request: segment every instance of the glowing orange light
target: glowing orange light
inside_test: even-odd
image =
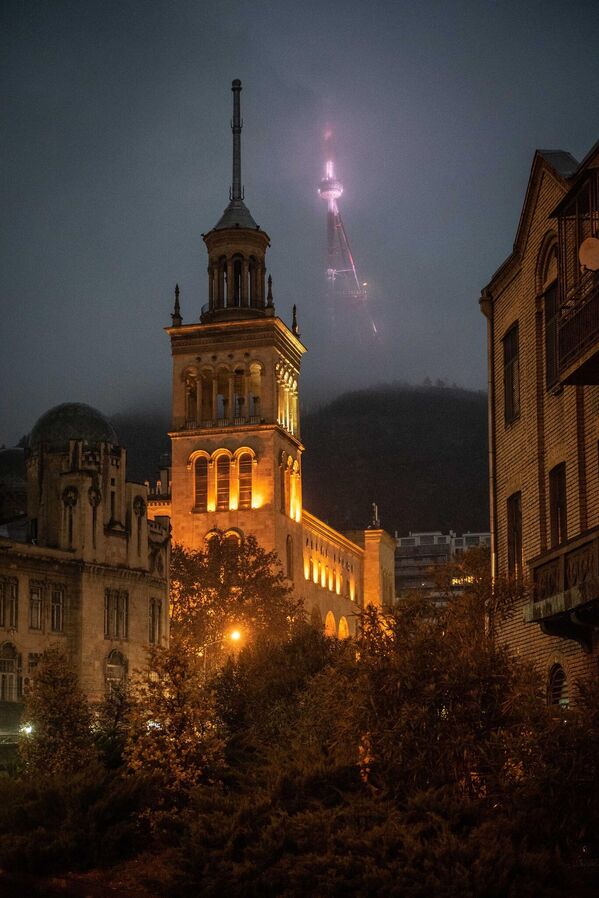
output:
[[[233,630],[230,634],[230,638],[231,640],[236,642],[240,640],[241,638],[241,632],[238,630]]]

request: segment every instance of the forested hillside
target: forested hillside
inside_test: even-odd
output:
[[[390,531],[437,529],[488,530],[486,397],[482,394],[450,387],[389,385],[343,395],[320,408],[302,412],[302,440],[306,447],[303,471],[304,502],[310,511],[342,530],[369,524],[371,502],[377,501],[383,526]],[[161,454],[168,451],[168,419],[163,416],[121,414],[112,418],[120,438],[128,450],[128,478],[142,480],[155,478]]]

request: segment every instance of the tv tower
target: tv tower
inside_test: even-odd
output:
[[[319,194],[327,203],[327,294],[331,318],[334,326],[338,315],[359,309],[366,312],[367,284],[359,280],[355,263],[337,201],[343,192],[343,184],[335,177],[333,160],[326,160],[325,176],[320,182],[318,189]],[[372,317],[368,315],[373,334],[377,335],[377,329]]]

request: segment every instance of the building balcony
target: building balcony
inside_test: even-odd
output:
[[[576,641],[589,653],[592,648],[594,631],[599,629],[599,527],[534,559],[530,564],[533,583],[533,600],[524,608],[525,622],[538,623],[544,633]]]
[[[559,366],[560,381],[565,384],[599,384],[599,273],[594,271],[585,271],[578,283],[568,295],[562,305],[558,324]]]
[[[203,420],[186,420],[178,430],[194,430],[217,429],[229,427],[235,427],[251,425],[259,425],[265,423],[265,419],[259,416],[236,416],[238,417],[209,419]]]

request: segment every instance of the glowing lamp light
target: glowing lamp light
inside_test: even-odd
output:
[[[33,731],[33,725],[29,723],[25,724],[20,727],[20,732],[24,734],[25,735],[31,735]]]
[[[235,629],[230,634],[230,639],[235,642],[236,642],[240,641],[241,637],[241,633],[239,630]]]
[[[264,501],[262,496],[258,494],[253,494],[251,505],[252,509],[258,509],[262,506]]]
[[[238,508],[238,500],[236,499],[231,499],[229,503],[229,510],[236,511]]]
[[[305,579],[309,581],[309,562],[306,560],[304,563],[304,569]]]
[[[207,503],[207,511],[210,512],[214,512],[216,507],[214,501],[212,500]]]

